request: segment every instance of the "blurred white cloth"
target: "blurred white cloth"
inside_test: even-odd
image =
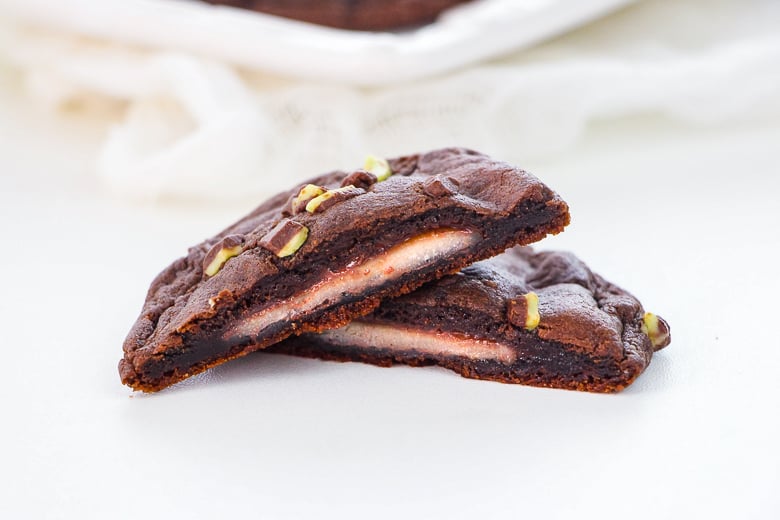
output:
[[[0,52],[24,71],[31,94],[55,109],[112,101],[121,107],[105,119],[111,126],[96,162],[98,174],[119,194],[132,197],[235,198],[237,193],[248,196],[265,195],[327,168],[358,166],[367,152],[392,155],[449,145],[470,146],[520,164],[525,158],[554,153],[573,143],[589,120],[658,112],[698,125],[780,115],[780,3],[772,0],[648,0],[531,50],[522,50],[438,76],[378,87],[289,79],[190,52],[146,48],[13,22],[3,24]]]

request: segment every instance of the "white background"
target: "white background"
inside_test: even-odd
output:
[[[106,125],[83,115],[42,113],[21,92],[17,74],[0,68],[0,316],[3,374],[0,380],[0,518],[466,518],[777,518],[780,513],[780,341],[777,334],[780,248],[780,123],[775,116],[735,124],[683,125],[651,115],[592,123],[577,144],[558,156],[524,163],[571,204],[573,222],[566,232],[539,247],[572,249],[596,270],[635,293],[648,308],[670,321],[673,340],[632,387],[618,395],[598,395],[471,381],[439,369],[383,368],[262,355],[236,361],[154,396],[135,394],[120,384],[116,368],[125,334],[135,319],[152,276],[189,247],[252,209],[244,199],[234,205],[138,204],[107,195],[95,181],[92,160]]]
[[[55,122],[38,116],[18,98],[5,96],[0,133],[0,201],[3,353],[0,512],[5,518],[132,518],[260,516],[264,518],[446,516],[581,518],[590,516],[768,518],[778,513],[780,409],[778,310],[778,121],[713,129],[679,128],[666,121],[646,118],[596,125],[570,154],[531,167],[571,203],[574,224],[543,247],[571,248],[607,276],[633,290],[647,306],[670,321],[674,340],[632,387],[619,395],[604,396],[471,381],[439,369],[381,368],[260,355],[229,364],[185,384],[152,396],[134,394],[120,384],[116,369],[124,336],[136,317],[150,279],[172,259],[250,208],[133,206],[105,197],[93,183],[84,160],[97,128],[66,117]]]

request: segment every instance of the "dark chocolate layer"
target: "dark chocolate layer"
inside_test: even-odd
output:
[[[657,330],[648,330],[653,315],[646,315],[639,301],[626,291],[606,281],[571,254],[559,252],[534,252],[529,248],[515,248],[497,257],[469,266],[458,273],[428,284],[412,293],[384,302],[376,311],[346,327],[321,334],[306,334],[273,346],[269,351],[340,361],[359,361],[385,366],[400,363],[416,366],[437,365],[451,369],[466,377],[512,383],[600,392],[613,392],[626,388],[649,365],[653,352],[669,344],[668,325],[659,317]],[[538,296],[538,322],[527,321],[529,305],[520,305],[526,314],[518,316],[515,304],[531,292]]]
[[[320,331],[340,326],[376,308],[382,298],[400,295],[482,258],[490,257],[517,243],[526,244],[562,230],[569,220],[567,204],[532,175],[469,150],[447,149],[389,160],[393,175],[378,183],[354,172],[333,172],[308,181],[314,187],[300,194],[301,187],[279,194],[218,235],[190,249],[189,254],[166,269],[152,283],[141,315],[124,343],[125,355],[119,366],[123,382],[139,390],[156,391],[217,364],[267,346],[296,333]],[[429,236],[443,237],[444,253],[424,257],[407,272],[393,271],[394,263],[388,264],[387,276],[377,278],[363,290],[347,290],[333,298],[301,304],[303,298],[355,270]],[[366,180],[364,188],[311,201],[339,199],[335,204],[316,207],[300,203],[319,193],[337,189],[349,175]],[[278,312],[285,305],[295,309],[295,313]],[[462,241],[464,245],[449,247],[447,241]]]
[[[210,3],[227,5],[331,27],[356,30],[386,30],[417,26],[433,22],[438,15],[447,8],[464,3],[470,0],[205,0]]]

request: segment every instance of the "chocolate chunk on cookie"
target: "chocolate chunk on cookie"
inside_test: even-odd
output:
[[[458,273],[428,284],[412,293],[384,302],[376,311],[341,328],[293,338],[273,346],[269,351],[340,361],[360,361],[386,366],[396,363],[414,365],[437,365],[451,369],[466,377],[512,383],[598,392],[616,392],[631,384],[650,363],[653,353],[670,343],[669,325],[658,316],[645,312],[636,298],[595,274],[571,254],[556,252],[534,252],[528,247],[513,249],[497,257],[469,266]]]
[[[377,180],[360,188],[341,184],[348,178],[371,179],[355,172],[333,172],[316,178],[270,200],[216,236],[197,245],[161,273],[152,284],[140,317],[127,337],[120,367],[122,381],[135,389],[153,392],[221,363],[278,342],[292,334],[321,331],[340,326],[377,308],[381,299],[399,295],[519,243],[526,244],[562,230],[569,220],[568,207],[558,196],[532,175],[473,151],[452,148],[389,160],[371,158],[359,171],[369,171]],[[425,193],[426,180],[440,175],[457,191],[438,190],[435,198]]]
[[[259,241],[259,245],[267,249],[275,254],[280,258],[289,256],[295,253],[304,244],[308,237],[308,228],[297,222],[286,218],[281,221]]]

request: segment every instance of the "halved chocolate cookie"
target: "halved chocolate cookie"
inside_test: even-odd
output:
[[[425,283],[517,244],[533,243],[548,234],[560,232],[569,220],[568,207],[558,196],[532,175],[473,151],[453,148],[389,160],[370,158],[362,169],[350,172],[332,172],[275,197],[220,234],[196,246],[160,274],[151,285],[142,313],[124,343],[125,355],[119,366],[122,381],[135,389],[155,391],[228,360],[265,347],[296,333],[317,332],[342,325],[377,308],[381,299],[407,293]]]
[[[466,377],[512,383],[600,392],[616,392],[631,384],[650,362],[653,352],[670,344],[669,326],[660,317],[645,312],[636,298],[602,278],[571,254],[558,252],[534,252],[529,248],[516,248],[497,257],[467,267],[458,273],[428,284],[412,293],[384,302],[376,311],[345,326],[318,334],[306,334],[272,346],[268,351],[341,361],[360,361],[385,366],[400,363],[416,366],[437,365],[451,369]]]

